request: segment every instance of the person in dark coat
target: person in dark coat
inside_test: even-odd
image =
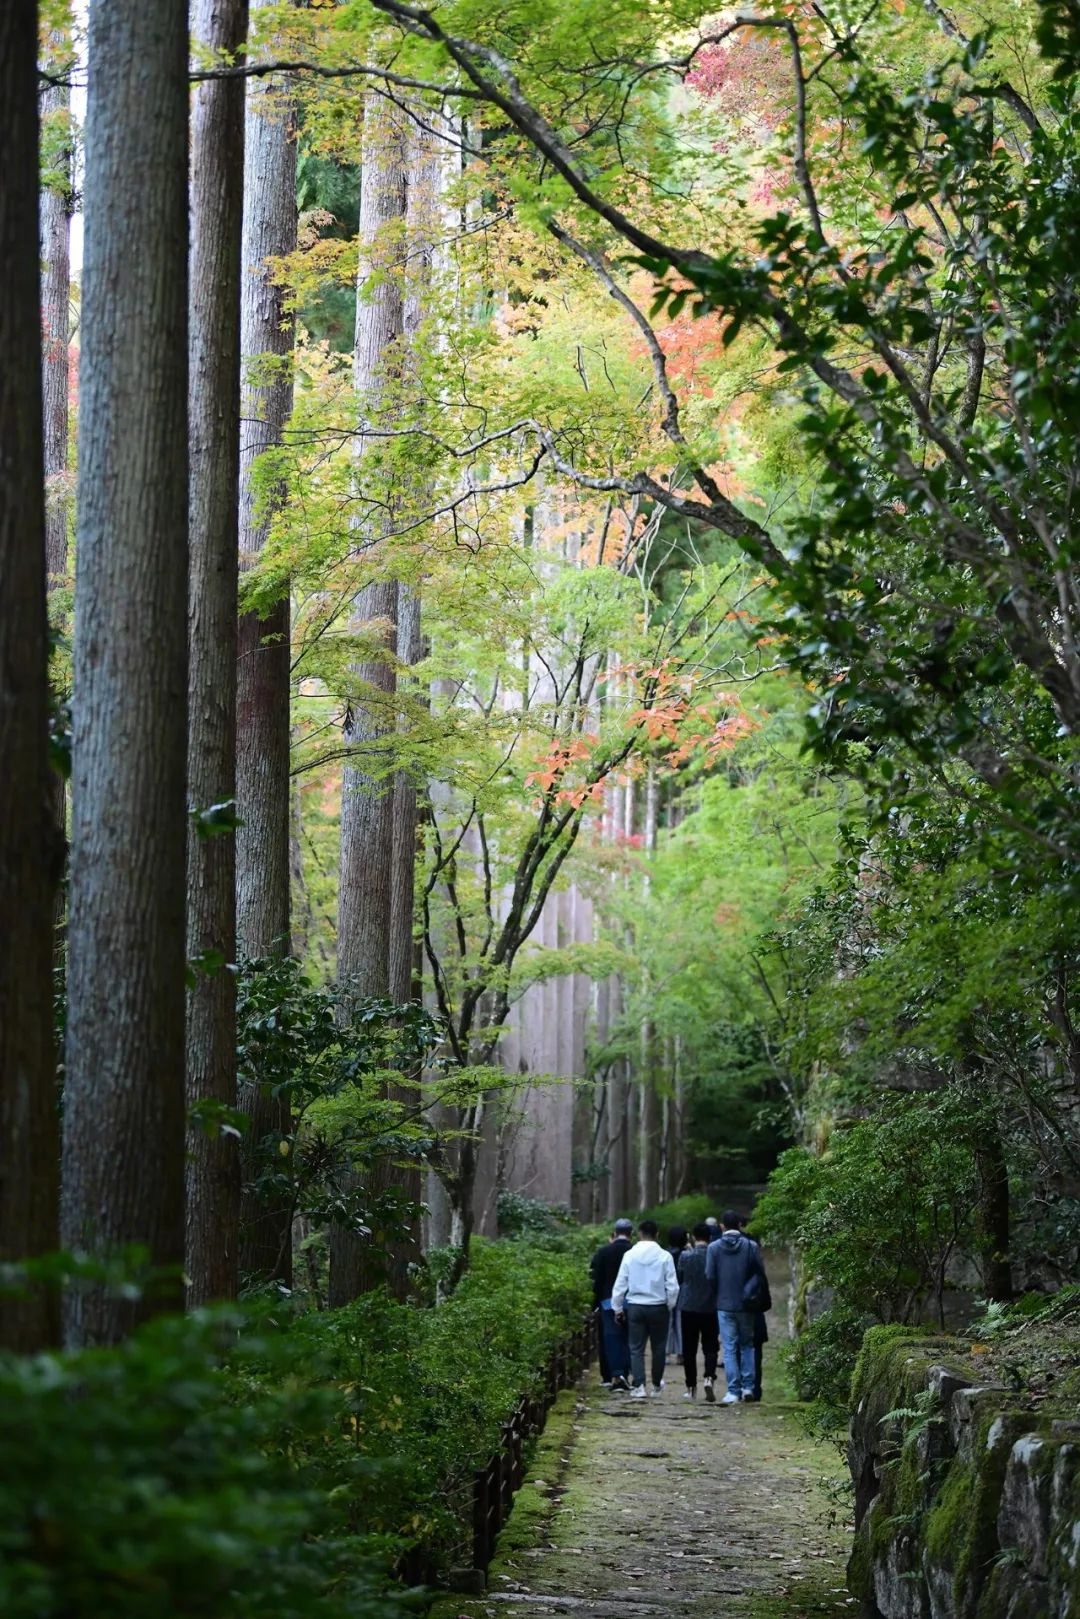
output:
[[[685,1398],[695,1399],[697,1378],[697,1348],[700,1341],[704,1356],[704,1395],[706,1402],[713,1403],[719,1344],[718,1318],[715,1303],[715,1286],[705,1275],[707,1252],[711,1234],[709,1226],[703,1222],[693,1229],[693,1246],[680,1253],[677,1267],[680,1289],[678,1305],[682,1329],[683,1365],[686,1388]]]
[[[760,1242],[746,1228],[746,1222],[742,1220],[741,1224],[744,1234],[757,1247],[762,1263],[763,1286],[752,1306],[754,1317],[754,1381],[751,1399],[759,1403],[762,1396],[762,1379],[763,1347],[768,1338],[766,1314],[772,1307],[771,1295]]]
[[[633,1223],[625,1217],[615,1221],[611,1241],[600,1248],[593,1254],[590,1264],[594,1302],[597,1313],[598,1351],[602,1380],[616,1389],[628,1389],[630,1364],[628,1332],[625,1320],[616,1322],[611,1302],[612,1291],[623,1257],[632,1246]]]
[[[683,1352],[680,1312],[677,1306],[670,1313],[667,1357],[674,1363],[681,1363]],[[688,1236],[687,1229],[680,1226],[672,1226],[668,1232],[666,1245],[669,1250],[678,1275],[678,1266],[681,1255],[687,1246]]]
[[[728,1388],[720,1403],[726,1405],[753,1398],[754,1378],[754,1312],[752,1307],[766,1283],[758,1247],[740,1231],[740,1216],[732,1209],[722,1215],[722,1235],[708,1247],[706,1261],[706,1279],[715,1285],[720,1334]]]

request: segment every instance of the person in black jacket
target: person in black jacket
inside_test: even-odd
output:
[[[677,1305],[670,1313],[668,1339],[666,1352],[668,1360],[676,1364],[681,1363],[683,1354],[680,1313]],[[686,1228],[679,1226],[672,1226],[668,1232],[666,1245],[671,1255],[677,1274],[680,1255],[686,1250],[688,1242],[688,1233]]]
[[[708,1246],[711,1236],[710,1226],[703,1222],[693,1229],[693,1246],[680,1253],[677,1267],[680,1289],[678,1305],[682,1330],[683,1365],[686,1388],[685,1398],[695,1399],[697,1378],[697,1349],[699,1340],[704,1354],[704,1394],[706,1402],[713,1403],[719,1346],[719,1333],[714,1284],[706,1279],[705,1270]]]
[[[753,1390],[749,1398],[756,1402],[760,1402],[762,1395],[763,1344],[769,1340],[765,1313],[773,1307],[760,1241],[746,1230],[746,1220],[740,1220],[740,1227],[749,1240],[755,1244],[761,1261],[762,1286],[757,1298],[751,1306],[754,1316],[754,1379]]]
[[[617,1389],[628,1389],[630,1364],[628,1331],[625,1320],[616,1321],[611,1302],[612,1291],[624,1256],[632,1246],[633,1224],[628,1218],[619,1218],[614,1224],[612,1240],[594,1253],[590,1262],[594,1302],[597,1312],[598,1348],[602,1381]]]

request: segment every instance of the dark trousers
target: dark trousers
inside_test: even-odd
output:
[[[613,1311],[602,1307],[599,1312],[602,1324],[604,1351],[607,1366],[608,1380],[618,1377],[626,1377],[630,1368],[630,1356],[628,1342],[627,1321],[617,1322]]]
[[[605,1344],[604,1311],[597,1305],[594,1316],[595,1325],[596,1345],[601,1381],[605,1383],[610,1382],[611,1372],[607,1357]]]
[[[647,1339],[651,1348],[652,1385],[659,1387],[664,1375],[669,1317],[667,1304],[641,1304],[627,1303],[626,1314],[629,1332],[629,1345],[633,1384],[640,1387],[645,1381],[645,1345]]]
[[[768,1339],[768,1333],[764,1310],[755,1314],[754,1339],[754,1360],[755,1366],[753,1396],[755,1400],[760,1401],[762,1397],[762,1377],[763,1345]]]
[[[704,1354],[705,1380],[715,1379],[719,1352],[719,1330],[716,1310],[698,1312],[683,1310],[681,1312],[683,1349],[683,1367],[687,1388],[696,1388],[697,1376],[697,1355],[699,1339]]]

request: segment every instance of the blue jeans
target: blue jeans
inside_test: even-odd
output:
[[[616,1322],[610,1301],[604,1301],[600,1309],[604,1348],[609,1377],[628,1376],[630,1367],[629,1341],[627,1324],[625,1319],[620,1323]]]
[[[728,1392],[736,1395],[753,1394],[755,1377],[754,1332],[754,1311],[724,1311],[717,1312]]]

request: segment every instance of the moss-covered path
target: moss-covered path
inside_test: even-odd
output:
[[[484,1596],[440,1599],[432,1619],[545,1619],[557,1615],[618,1619],[794,1619],[853,1612],[843,1582],[849,1539],[830,1502],[822,1475],[840,1472],[833,1453],[804,1436],[789,1404],[778,1398],[778,1369],[766,1361],[764,1402],[729,1407],[684,1401],[681,1367],[669,1366],[663,1396],[638,1403],[598,1387],[596,1368],[553,1409],[526,1482],[501,1537]]]

